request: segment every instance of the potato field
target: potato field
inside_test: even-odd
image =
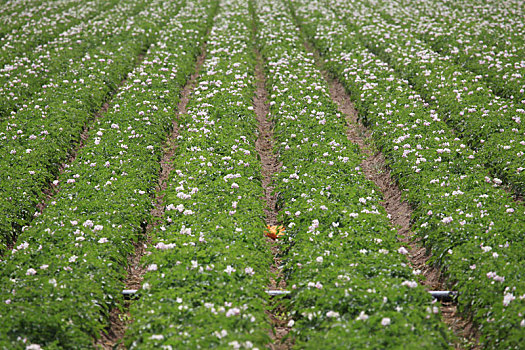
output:
[[[511,0],[0,0],[0,349],[274,349],[525,349],[525,1]]]

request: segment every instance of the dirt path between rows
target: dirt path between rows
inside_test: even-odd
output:
[[[281,165],[277,156],[273,152],[274,140],[272,123],[268,118],[269,110],[268,97],[268,93],[265,86],[266,82],[263,66],[263,59],[259,53],[257,53],[257,64],[256,68],[257,88],[253,104],[257,119],[258,127],[258,137],[256,143],[256,149],[260,157],[262,166],[262,173],[263,177],[262,182],[266,204],[265,213],[267,225],[278,225],[277,217],[278,213],[277,206],[277,194],[274,193],[273,179],[272,178],[280,169]]]
[[[147,245],[150,244],[150,234],[155,227],[161,224],[165,209],[164,198],[165,191],[169,182],[170,174],[173,169],[173,160],[177,146],[177,139],[179,135],[179,130],[178,121],[181,115],[187,113],[187,107],[191,94],[195,88],[198,77],[206,56],[206,46],[204,43],[201,53],[197,59],[194,72],[182,90],[175,117],[172,121],[172,130],[162,148],[166,150],[160,162],[161,168],[155,193],[156,193],[154,201],[155,205],[151,210],[152,220],[146,227],[143,234],[143,241],[139,242],[135,245],[135,251],[133,255],[128,258],[128,275],[125,282],[125,289],[132,289],[137,290],[141,288],[143,277],[147,269],[141,264],[141,260],[145,253]],[[101,334],[101,338],[97,340],[96,345],[107,350],[116,349],[125,349],[122,342],[127,326],[132,320],[128,312],[130,300],[125,302],[123,312],[117,309],[111,310],[108,327]]]
[[[273,177],[280,169],[282,165],[273,150],[274,144],[273,126],[271,121],[268,117],[269,113],[268,94],[264,69],[264,60],[259,52],[256,50],[257,62],[256,69],[257,87],[253,103],[258,125],[258,137],[256,143],[256,149],[259,155],[261,161],[263,178],[262,182],[266,204],[265,213],[266,225],[271,226],[277,226],[280,224],[277,219],[278,212],[277,203],[277,195],[274,191],[273,181]],[[293,344],[293,340],[287,336],[291,329],[288,325],[289,320],[286,314],[286,310],[280,302],[278,296],[271,300],[267,312],[272,328],[269,333],[273,342],[267,346],[273,350],[281,350],[290,349]],[[266,238],[274,259],[273,263],[270,267],[270,274],[271,278],[268,287],[269,290],[285,290],[286,284],[280,269],[281,262],[279,255],[280,251],[278,243],[270,238]]]
[[[409,251],[408,258],[412,267],[419,270],[425,278],[422,284],[427,290],[446,290],[445,280],[438,268],[427,264],[430,257],[425,248],[413,240],[414,235],[410,227],[410,220],[413,212],[411,207],[403,198],[402,192],[393,178],[382,153],[374,148],[371,133],[358,119],[358,113],[345,89],[340,82],[330,76],[322,67],[322,60],[316,50],[311,45],[306,44],[307,50],[314,53],[316,60],[325,79],[328,83],[331,98],[337,105],[339,110],[346,119],[348,127],[346,132],[349,140],[358,145],[360,149],[366,158],[361,165],[363,173],[367,179],[374,182],[379,188],[383,194],[384,199],[382,204],[389,216],[392,226],[397,228],[398,239],[403,242]],[[466,344],[471,349],[479,349],[477,331],[471,321],[462,317],[458,314],[456,305],[452,302],[441,302],[440,306],[443,320],[459,339],[453,346],[457,349],[463,349]]]

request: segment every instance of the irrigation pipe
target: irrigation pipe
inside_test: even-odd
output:
[[[456,296],[457,298],[458,293],[454,291],[429,291],[429,294],[434,298],[441,301],[452,301]],[[266,293],[270,296],[280,296],[287,295],[291,293],[290,291],[282,290],[267,290]],[[125,297],[132,298],[137,294],[137,290],[133,289],[127,289],[122,291],[122,293]]]

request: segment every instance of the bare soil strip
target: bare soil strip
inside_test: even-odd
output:
[[[143,277],[147,269],[141,264],[141,260],[146,251],[147,245],[151,243],[149,235],[154,228],[162,223],[165,207],[164,199],[165,191],[169,182],[170,174],[173,169],[173,160],[177,146],[177,140],[179,133],[178,118],[187,112],[187,107],[191,94],[195,87],[199,73],[206,57],[206,46],[204,43],[201,53],[197,59],[194,73],[190,77],[186,84],[182,90],[175,117],[172,121],[172,131],[164,143],[163,148],[165,151],[161,160],[161,168],[156,188],[155,205],[151,210],[152,220],[146,227],[143,234],[143,241],[139,242],[135,245],[135,251],[133,255],[128,258],[128,275],[125,281],[125,289],[133,289],[137,290],[141,288]],[[96,341],[96,345],[107,350],[116,349],[124,349],[122,342],[127,326],[132,320],[128,311],[130,301],[126,301],[123,310],[115,309],[110,313],[109,324],[101,334],[101,338]]]
[[[309,43],[305,43],[307,50],[313,52],[324,78],[328,83],[330,95],[347,121],[348,127],[346,131],[349,140],[358,145],[362,153],[366,155],[366,159],[361,164],[362,171],[366,178],[376,184],[383,194],[384,199],[382,204],[389,216],[391,224],[397,228],[398,239],[405,244],[409,251],[408,258],[412,267],[419,270],[425,279],[421,283],[428,290],[446,290],[446,280],[439,269],[426,263],[430,257],[426,249],[413,239],[414,235],[410,227],[410,220],[413,211],[409,204],[403,200],[402,191],[392,177],[383,154],[375,148],[371,137],[371,133],[359,120],[357,111],[343,85],[322,68],[322,60],[318,53]],[[452,302],[441,302],[440,306],[443,320],[459,339],[453,346],[457,349],[462,349],[466,346],[471,349],[478,349],[479,334],[471,321],[458,314],[456,305]]]
[[[273,135],[273,127],[272,122],[268,119],[269,109],[268,98],[268,93],[265,86],[266,82],[263,66],[263,59],[259,53],[257,53],[258,62],[256,68],[257,88],[254,100],[254,107],[256,114],[258,125],[258,138],[256,142],[256,148],[260,157],[262,165],[262,172],[263,178],[262,183],[264,191],[264,195],[267,206],[265,209],[266,221],[267,225],[278,225],[277,218],[278,211],[276,207],[277,198],[277,194],[273,193],[274,190],[272,176],[280,170],[281,165],[277,156],[273,152],[273,146],[274,142]]]
[[[277,195],[274,191],[273,182],[272,178],[280,169],[282,165],[279,161],[277,156],[273,151],[274,139],[272,122],[268,118],[269,111],[268,94],[266,87],[266,80],[263,65],[263,58],[257,50],[257,63],[256,67],[257,87],[254,99],[254,109],[256,113],[258,125],[258,138],[256,142],[256,148],[261,159],[263,180],[264,198],[266,202],[265,214],[266,220],[266,224],[270,226],[275,226],[279,224],[277,217],[278,213],[277,202]],[[290,330],[288,326],[289,319],[286,314],[286,310],[276,297],[275,301],[271,302],[267,314],[270,320],[272,327],[269,334],[272,340],[268,347],[273,350],[283,350],[292,348],[293,342],[291,338],[286,338]],[[274,262],[270,268],[271,279],[267,289],[271,290],[285,290],[286,285],[279,267],[281,263],[279,256],[279,248],[276,242],[269,238],[267,240],[274,258]]]

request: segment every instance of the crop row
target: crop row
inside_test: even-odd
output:
[[[519,37],[524,25],[522,19],[525,14],[525,9],[521,0],[505,0],[501,1],[495,0],[464,0],[456,1],[440,0],[435,2],[439,10],[444,9],[451,12],[462,21],[469,20],[469,24],[478,28],[486,27],[490,30],[497,31],[501,36],[506,31],[515,38]],[[476,22],[473,20],[476,16],[480,21]]]
[[[403,28],[406,33],[423,40],[436,51],[444,55],[448,55],[448,59],[455,62],[479,75],[481,79],[487,79],[498,94],[512,100],[516,103],[524,103],[525,84],[523,75],[525,68],[523,58],[524,53],[523,43],[524,39],[519,26],[523,27],[524,23],[521,18],[516,17],[520,23],[514,23],[503,29],[496,24],[489,21],[480,21],[479,16],[451,9],[434,12],[432,10],[444,5],[435,6],[437,2],[421,1],[399,0],[389,3],[382,1],[374,2],[367,0],[361,3],[364,7],[370,7],[376,14],[380,14],[385,19]],[[464,5],[460,10],[471,9],[468,5]],[[512,95],[512,89],[517,93]]]
[[[458,300],[460,311],[470,314],[482,333],[482,342],[489,348],[518,348],[523,341],[525,285],[522,280],[524,219],[522,206],[497,187],[500,182],[488,177],[476,158],[447,128],[446,124],[425,104],[407,82],[397,79],[393,70],[362,46],[357,38],[335,19],[336,15],[322,4],[313,1],[308,3],[294,2],[297,14],[306,33],[325,57],[327,66],[353,96],[361,116],[373,131],[374,140],[382,150],[401,188],[406,190],[407,198],[415,209],[412,228],[423,242],[432,252],[432,261],[441,265],[448,276],[450,284],[461,294]]]
[[[44,197],[43,191],[56,176],[60,166],[68,157],[75,144],[79,143],[82,131],[112,92],[136,63],[137,58],[157,37],[158,30],[178,8],[160,0],[153,2],[136,16],[125,20],[110,39],[89,50],[82,59],[76,62],[54,82],[49,84],[13,116],[0,124],[2,142],[0,146],[0,183],[2,190],[0,196],[0,248],[14,241],[21,228],[29,223],[35,213],[35,207]]]
[[[45,17],[64,10],[71,6],[79,1],[64,0],[60,1],[47,2],[40,0],[35,1],[25,0],[20,1],[8,1],[2,4],[0,8],[0,19],[4,25],[0,29],[0,41],[7,33],[15,34],[20,27],[31,24],[35,25],[40,18],[40,16]]]
[[[446,328],[440,321],[437,307],[433,307],[430,296],[418,284],[398,239],[381,204],[382,196],[373,183],[367,180],[359,168],[363,157],[358,148],[345,137],[345,118],[339,113],[329,94],[327,85],[316,65],[312,55],[306,52],[301,37],[286,6],[282,3],[262,0],[258,4],[261,52],[266,58],[271,119],[274,123],[279,155],[284,167],[276,178],[276,189],[279,193],[281,209],[280,219],[286,226],[288,240],[283,242],[284,273],[292,292],[289,308],[295,323],[293,330],[297,347],[310,349],[331,347],[342,348],[352,344],[352,348],[448,348]]]
[[[413,84],[415,89],[430,103],[465,142],[475,150],[480,150],[479,160],[488,167],[493,174],[511,185],[517,194],[523,194],[525,190],[525,170],[523,161],[525,154],[525,129],[522,125],[521,118],[525,117],[525,106],[516,105],[506,99],[502,99],[492,93],[490,88],[481,80],[481,76],[474,74],[455,64],[450,57],[440,55],[415,37],[405,25],[393,25],[382,19],[366,6],[348,5],[346,0],[334,5],[337,12],[343,15],[351,30],[359,33],[358,37],[371,50]]]
[[[489,82],[498,94],[522,103],[525,101],[525,62],[523,58],[525,54],[523,33],[524,29],[523,13],[512,16],[507,7],[490,5],[488,9],[483,9],[483,6],[473,6],[467,0],[462,4],[450,4],[453,8],[426,1],[419,2],[407,0],[401,0],[393,3],[376,2],[376,11],[381,12],[397,24],[408,27],[426,41],[436,50],[448,55],[459,64],[480,75]],[[488,13],[483,20],[484,12]]]
[[[145,7],[145,1],[137,2],[126,1],[120,2],[112,0],[114,7],[101,12],[93,18],[70,28],[55,39],[38,46],[25,55],[17,58],[0,70],[0,120],[5,120],[9,114],[15,117],[17,106],[23,107],[31,96],[45,88],[45,83],[52,82],[65,73],[74,62],[82,58],[89,49],[99,46],[103,41],[109,41],[111,37],[122,31],[122,25],[128,19]]]
[[[111,1],[92,0],[90,1],[69,1],[57,2],[63,6],[57,6],[55,11],[51,11],[44,15],[37,14],[35,19],[27,22],[21,27],[9,33],[2,38],[0,49],[0,67],[7,65],[15,58],[28,52],[33,48],[49,41],[60,35],[64,31],[77,24],[81,23],[106,10],[114,5]]]
[[[436,21],[436,17],[425,18],[422,11],[418,17],[414,7],[422,6],[424,11],[433,5],[423,2],[417,4],[413,1],[409,6],[406,1],[402,1],[392,8],[392,20],[399,21],[399,6],[405,6],[403,21],[407,24],[435,49],[452,57],[458,63],[478,74],[482,75],[494,88],[497,93],[518,102],[525,103],[525,62],[523,58],[525,54],[523,33],[524,27],[523,14],[514,17],[504,13],[501,18],[509,19],[509,23],[497,23],[497,9],[502,7],[491,6],[490,11],[490,17],[480,22],[481,13],[471,13],[463,14],[459,11],[454,11],[452,16],[448,14],[437,17],[441,19]],[[466,3],[462,9],[473,8]]]
[[[2,19],[8,17],[8,15],[21,13],[25,8],[28,12],[36,8],[42,4],[41,0],[32,1],[28,0],[3,0],[0,2],[2,6],[0,9],[0,15]],[[32,3],[34,7],[29,7],[27,3]]]
[[[207,56],[188,107],[188,112],[180,117],[178,143],[172,171],[165,197],[164,223],[152,233],[152,243],[144,262],[148,266],[139,299],[130,310],[134,320],[127,338],[127,345],[132,349],[263,348],[269,341],[268,332],[269,324],[265,313],[267,298],[264,290],[269,281],[269,268],[272,258],[264,237],[264,208],[261,167],[255,146],[257,124],[252,102],[255,91],[255,58],[252,42],[252,19],[247,3],[239,0],[222,2],[207,43]]]
[[[162,151],[161,145],[170,128],[181,89],[189,75],[193,72],[196,58],[205,33],[206,16],[214,9],[209,3],[198,7],[191,1],[176,15],[179,4],[163,5],[163,16],[171,18],[159,35],[157,43],[150,48],[142,65],[129,74],[129,80],[115,97],[111,108],[89,133],[87,143],[78,156],[59,176],[59,191],[40,216],[20,235],[19,244],[1,262],[0,317],[0,348],[16,348],[33,344],[48,348],[89,348],[106,324],[109,311],[119,305],[127,269],[126,259],[134,250],[134,242],[140,241],[145,224],[149,221]]]
[[[0,41],[8,33],[21,27],[37,14],[45,15],[51,11],[56,11],[55,6],[60,5],[59,1],[51,3],[46,1],[39,0],[35,1],[29,0],[12,0],[10,1],[5,1],[0,8],[0,22],[4,24],[0,29]]]

